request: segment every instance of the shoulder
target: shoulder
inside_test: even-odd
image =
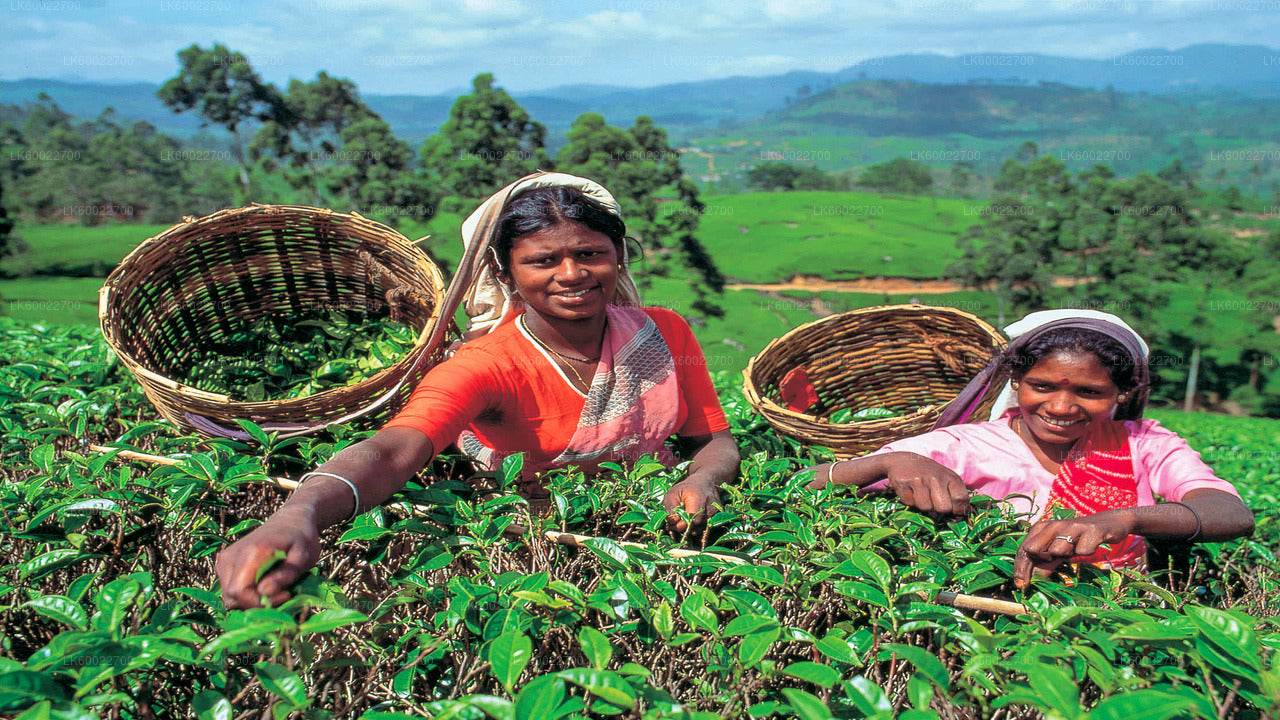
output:
[[[668,326],[687,328],[689,327],[688,322],[679,314],[668,308],[657,306],[646,306],[639,309],[652,319],[659,327]]]
[[[1132,443],[1148,443],[1177,442],[1185,444],[1184,440],[1175,432],[1161,425],[1158,421],[1146,418],[1135,420],[1127,420],[1122,422]]]
[[[684,340],[693,338],[693,332],[688,322],[679,314],[667,308],[655,306],[640,308],[655,324],[664,337],[669,340]]]
[[[453,369],[465,368],[473,373],[482,373],[488,371],[506,371],[512,362],[526,356],[527,352],[521,346],[522,339],[513,322],[508,322],[490,333],[468,341],[460,346],[453,355],[438,366]]]

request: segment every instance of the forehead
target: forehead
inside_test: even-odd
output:
[[[1113,385],[1108,370],[1094,353],[1068,350],[1059,350],[1045,356],[1028,370],[1025,377],[1057,383],[1064,381],[1078,385]]]
[[[607,235],[593,230],[577,222],[565,221],[553,226],[520,236],[514,239],[512,246],[512,253],[518,254],[536,252],[548,252],[564,248],[592,247],[602,249],[613,247],[613,243]]]

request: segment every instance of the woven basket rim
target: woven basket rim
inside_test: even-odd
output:
[[[776,361],[796,356],[796,345],[811,344],[811,338],[823,337],[820,331],[829,326],[845,327],[873,318],[890,322],[895,319],[912,319],[923,320],[945,316],[961,321],[975,330],[974,339],[986,338],[994,351],[1007,342],[997,330],[975,315],[957,308],[917,304],[899,305],[881,305],[837,313],[805,323],[774,339],[748,361],[746,368],[742,371],[744,395],[753,408],[780,433],[800,440],[806,444],[827,446],[839,451],[843,448],[867,445],[876,434],[887,436],[897,428],[918,428],[932,423],[950,401],[929,403],[916,407],[913,411],[890,418],[868,418],[846,423],[832,423],[816,415],[789,409],[762,391],[761,366],[766,364],[783,365]],[[778,372],[775,365],[768,372]]]
[[[227,415],[244,417],[306,405],[313,405],[355,392],[355,388],[375,382],[391,373],[404,373],[421,352],[430,351],[424,347],[435,325],[449,320],[442,318],[445,283],[439,268],[424,254],[422,266],[433,288],[432,310],[413,346],[407,349],[394,364],[357,382],[333,387],[301,397],[253,401],[238,400],[225,394],[206,391],[178,381],[148,367],[121,346],[113,323],[108,323],[108,312],[117,286],[140,258],[169,246],[180,248],[199,237],[201,229],[214,228],[245,216],[266,215],[295,215],[303,217],[332,219],[361,225],[363,230],[415,249],[417,241],[411,241],[396,229],[353,212],[346,213],[312,206],[253,203],[245,207],[223,209],[197,218],[188,216],[159,233],[142,241],[120,261],[108,276],[99,290],[99,328],[111,351],[142,381],[143,377],[172,391],[180,397],[225,405]]]

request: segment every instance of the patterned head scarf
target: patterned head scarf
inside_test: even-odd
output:
[[[496,192],[477,208],[462,224],[461,235],[466,249],[479,242],[471,268],[458,268],[476,278],[467,295],[464,306],[469,319],[466,336],[473,337],[491,332],[507,317],[517,314],[522,305],[521,298],[497,278],[498,270],[494,254],[488,250],[500,230],[498,221],[509,202],[525,192],[539,188],[561,186],[574,187],[599,203],[607,210],[620,218],[620,206],[610,192],[592,180],[563,173],[539,172],[524,177]],[[625,243],[623,243],[623,256],[614,305],[639,306],[641,302],[638,290],[630,273]]]

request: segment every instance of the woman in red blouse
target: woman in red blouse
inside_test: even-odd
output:
[[[320,530],[384,502],[445,447],[455,442],[482,466],[494,470],[506,455],[525,453],[520,492],[531,499],[546,498],[541,471],[573,465],[590,472],[604,462],[628,462],[648,453],[671,465],[676,461],[666,442],[678,435],[691,456],[686,478],[671,488],[663,500],[676,531],[687,529],[678,509],[701,521],[719,500],[718,486],[736,474],[740,457],[710,380],[700,347],[682,317],[662,308],[642,308],[626,265],[623,225],[615,199],[597,183],[565,174],[539,173],[522,179],[492,197],[464,223],[463,234],[468,243],[487,236],[490,245],[485,268],[468,300],[471,340],[424,377],[404,409],[371,438],[341,452],[308,475],[287,502],[261,526],[220,553],[216,567],[227,607],[257,607],[262,597],[274,605],[289,597],[287,588],[318,561]],[[284,550],[286,559],[256,580],[258,568]]]

